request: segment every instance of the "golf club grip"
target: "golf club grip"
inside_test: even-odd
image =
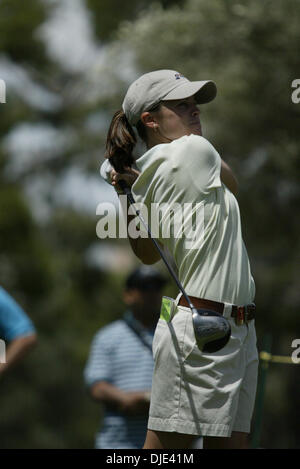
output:
[[[126,195],[132,194],[131,193],[131,192],[130,188],[125,181],[125,180],[122,179],[118,181],[118,184],[124,193]]]
[[[160,255],[177,286],[182,293],[188,303],[190,308],[193,310],[194,306],[188,296],[180,282],[176,274],[166,258],[164,253],[158,243],[153,237],[150,229],[141,214],[139,210],[135,207],[135,211],[149,235],[150,238],[159,252]],[[125,195],[127,195],[130,204],[134,205],[135,201],[132,195],[130,188],[124,180],[119,180],[118,183]]]

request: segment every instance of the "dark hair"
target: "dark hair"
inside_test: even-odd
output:
[[[133,165],[134,160],[132,153],[137,142],[136,135],[123,110],[121,109],[116,112],[113,117],[108,132],[106,142],[106,151],[104,157],[109,158],[112,165],[117,172],[124,173],[124,167]],[[147,144],[147,135],[146,128],[140,119],[136,126],[139,137]],[[150,110],[153,111],[157,111],[160,107],[160,103]]]
[[[133,289],[146,290],[151,288],[160,289],[167,283],[167,280],[159,271],[148,265],[142,265],[131,272],[128,276],[126,280],[125,287],[128,290]]]
[[[106,142],[106,149],[105,158],[109,158],[113,167],[120,173],[124,172],[124,167],[131,166],[134,160],[132,154],[132,152],[136,143],[136,137],[132,127],[129,123],[122,109],[114,113],[109,129]]]

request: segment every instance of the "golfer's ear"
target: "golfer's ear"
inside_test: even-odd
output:
[[[154,129],[156,125],[157,127],[157,122],[154,116],[149,112],[146,111],[141,114],[141,120],[144,125],[149,128]]]

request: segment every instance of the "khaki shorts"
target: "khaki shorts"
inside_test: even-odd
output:
[[[240,326],[236,325],[234,319],[230,318],[230,305],[225,304],[224,316],[230,320],[232,331],[230,340],[224,348],[214,354],[202,353],[197,346],[192,325],[192,315],[189,308],[176,306],[172,299],[173,319],[168,318],[163,310],[155,332],[153,344],[153,354],[155,363],[149,416],[148,429],[160,431],[175,432],[192,435],[230,437],[232,431],[250,433],[250,424],[254,406],[257,382],[258,356],[256,345],[256,336],[254,320]]]

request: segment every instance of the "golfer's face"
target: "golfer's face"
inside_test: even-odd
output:
[[[201,136],[202,132],[200,120],[200,112],[194,96],[180,100],[165,101],[163,102],[157,117],[161,132],[164,135],[171,139],[179,138],[185,135],[195,134]]]

